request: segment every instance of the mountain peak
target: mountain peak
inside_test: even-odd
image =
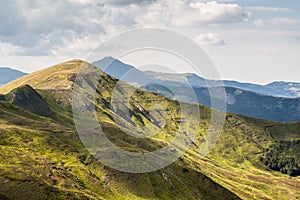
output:
[[[63,63],[55,65],[51,67],[44,69],[38,71],[27,75],[17,79],[7,84],[0,87],[0,93],[5,94],[23,85],[29,85],[35,89],[45,89],[66,90],[71,89],[74,81],[74,77],[80,68],[84,64],[90,64],[84,61],[77,59],[67,61]]]
[[[96,66],[103,71],[108,74],[118,79],[129,82],[138,82],[138,80],[142,80],[147,78],[143,73],[143,72],[132,66],[128,64],[126,64],[121,61],[110,56],[106,57],[105,57],[100,60],[93,62],[92,64]]]

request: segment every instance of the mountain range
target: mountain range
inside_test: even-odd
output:
[[[6,67],[0,67],[0,85],[4,85],[5,84],[22,76],[26,75],[26,73]]]
[[[300,83],[292,82],[277,81],[270,83],[266,85],[262,85],[250,83],[244,83],[235,81],[227,80],[214,80],[206,79],[195,74],[191,73],[173,74],[175,73],[163,73],[155,71],[141,71],[131,65],[123,63],[119,60],[112,57],[104,57],[103,59],[93,62],[92,64],[99,67],[107,73],[114,77],[121,79],[127,78],[127,81],[134,80],[134,75],[137,74],[141,75],[141,73],[150,80],[152,81],[154,80],[167,85],[176,86],[186,86],[187,82],[189,86],[198,87],[207,87],[207,85],[216,87],[219,86],[231,87],[239,89],[245,90],[264,95],[277,97],[292,98],[296,98],[300,97]],[[128,74],[124,76],[127,72]]]
[[[211,98],[210,91],[208,88],[224,86],[226,93],[226,97],[227,111],[247,116],[275,121],[282,122],[292,122],[300,120],[300,100],[299,95],[300,87],[300,83],[276,82],[266,85],[261,85],[246,83],[241,83],[234,81],[207,80],[194,74],[177,74],[148,71],[141,71],[132,66],[131,66],[111,57],[107,57],[92,63],[112,76],[122,80],[135,86],[153,92],[160,94],[172,99],[177,98],[177,100],[185,102],[202,104],[211,107]],[[191,95],[193,91],[196,95]],[[189,88],[194,89],[192,91]]]
[[[138,89],[107,74],[90,64],[80,60],[72,60],[22,77],[0,87],[0,184],[0,199],[7,199],[131,199],[249,199],[297,199],[300,195],[300,151],[299,147],[300,135],[300,122],[290,123],[280,123],[233,114],[227,113],[225,124],[218,142],[210,153],[204,157],[199,157],[199,152],[205,143],[209,141],[207,132],[212,109],[203,105],[197,105],[201,114],[201,120],[199,124],[191,118],[179,115],[180,107],[179,102],[170,99],[158,94]],[[83,65],[91,67],[101,75],[101,80],[91,87],[96,88],[96,93],[94,97],[98,120],[110,141],[127,151],[142,152],[150,152],[160,148],[169,143],[171,138],[178,133],[178,128],[182,122],[179,118],[189,118],[188,123],[195,126],[186,131],[187,135],[194,134],[197,138],[190,138],[193,142],[189,149],[174,163],[167,167],[151,173],[135,174],[118,171],[104,165],[96,159],[97,153],[93,155],[85,148],[79,138],[74,125],[72,109],[72,91],[77,72]],[[157,126],[158,115],[150,115],[149,109],[157,103],[167,108],[166,123],[152,139],[133,137],[124,133],[117,124],[117,120],[121,120],[125,127]],[[124,115],[112,108],[111,101],[113,93],[117,84],[136,90],[129,102],[130,116]],[[196,104],[183,103],[184,107],[192,107]],[[122,90],[117,90],[117,96],[124,95]],[[89,77],[82,84],[91,84]]]

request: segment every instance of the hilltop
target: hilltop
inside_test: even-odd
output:
[[[82,65],[91,65],[83,61],[73,60],[22,77],[0,88],[0,93],[4,94],[0,103],[0,146],[1,150],[0,161],[0,195],[12,199],[166,199],[295,199],[299,197],[300,177],[291,177],[286,173],[297,172],[299,161],[299,150],[295,148],[295,142],[300,140],[300,123],[279,123],[251,118],[228,113],[222,134],[216,146],[208,156],[203,158],[199,157],[199,149],[205,140],[211,113],[211,109],[205,106],[199,105],[201,116],[201,122],[193,129],[189,129],[187,133],[194,133],[197,137],[190,149],[174,163],[166,168],[155,172],[140,174],[132,174],[117,171],[105,166],[95,159],[83,146],[77,135],[72,119],[71,100],[71,95],[76,73]],[[98,119],[109,139],[119,146],[128,151],[146,152],[152,151],[165,145],[176,133],[180,123],[177,119],[180,108],[178,103],[160,95],[142,90],[136,90],[129,102],[130,116],[122,115],[111,108],[111,97],[118,80],[98,70],[102,77],[97,86],[96,104]],[[143,124],[157,126],[158,116],[148,114],[149,108],[158,102],[168,108],[167,123],[155,137],[151,139],[135,138],[124,133],[116,124],[116,120],[121,120],[126,127],[139,126]],[[291,166],[280,163],[280,170],[272,167],[285,159],[292,159],[296,162]],[[23,102],[13,96],[25,95],[27,100]],[[43,110],[32,109],[31,104],[39,105]],[[121,83],[125,88],[134,88],[123,82]],[[192,104],[183,104],[188,108]],[[281,160],[275,158],[280,154]],[[280,145],[285,147],[280,150]]]
[[[1,87],[0,88],[0,93],[4,94],[7,93],[13,89],[27,84],[36,89],[48,89],[63,90],[70,89],[72,84],[72,80],[76,74],[76,73],[79,69],[83,61],[79,60],[72,60],[67,62],[66,62],[52,67],[40,70],[17,79]]]

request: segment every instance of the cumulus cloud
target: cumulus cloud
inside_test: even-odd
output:
[[[196,26],[200,24],[219,24],[228,23],[243,22],[248,20],[250,13],[237,4],[229,3],[219,3],[215,1],[203,2],[188,2],[180,0],[161,0],[154,3],[149,6],[145,15],[141,16],[139,19],[140,21],[151,24],[159,24],[165,21],[170,23],[175,26]]]
[[[83,38],[87,35],[92,35],[104,33],[104,30],[101,24],[98,20],[98,15],[97,11],[92,5],[84,7],[78,4],[72,3],[65,1],[50,1],[52,0],[36,1],[15,1],[12,5],[10,1],[5,2],[6,5],[0,7],[3,8],[11,6],[15,10],[19,10],[13,15],[21,15],[20,20],[16,22],[11,20],[11,18],[1,18],[1,24],[5,24],[9,23],[10,26],[16,27],[17,30],[13,36],[12,35],[4,34],[5,32],[0,29],[0,41],[3,43],[7,43],[19,47],[15,53],[18,54],[41,55],[47,55],[59,48],[68,45],[69,42],[78,39]]]
[[[224,41],[219,34],[215,33],[210,33],[212,32],[204,34],[199,34],[195,39],[196,42],[201,45],[208,45],[206,44],[213,45],[225,45],[225,42]]]
[[[298,25],[300,22],[297,20],[291,18],[287,18],[275,17],[277,18],[265,19],[259,19],[254,21],[254,25],[258,27],[268,26],[272,25],[270,26],[283,25]]]
[[[180,25],[185,23],[190,24],[196,24],[204,22],[205,23],[210,23],[214,24],[223,23],[230,23],[247,21],[250,15],[250,13],[246,11],[240,6],[237,4],[229,4],[219,3],[215,1],[211,1],[213,2],[201,3],[202,2],[193,3],[189,4],[188,10],[186,10],[187,14],[185,18],[184,16],[182,22],[179,17],[176,22]]]
[[[185,26],[189,27],[203,25],[230,23],[242,22],[247,21],[250,15],[248,12],[236,3],[222,3],[215,1],[204,2],[181,0],[73,0],[57,1],[45,0],[41,1],[37,0],[3,0],[0,9],[0,40],[1,44],[6,44],[6,48],[17,54],[28,55],[50,55],[59,53],[61,51],[65,52],[88,51],[92,46],[97,44],[96,38],[100,39],[132,28],[162,26],[171,28],[175,26],[180,27]],[[84,42],[90,42],[90,45],[83,45]]]

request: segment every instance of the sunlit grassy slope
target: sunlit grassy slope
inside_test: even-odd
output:
[[[63,90],[67,90],[71,88],[72,82],[74,79],[76,75],[75,73],[79,70],[81,61],[77,60],[74,60],[67,62],[48,68],[30,74],[17,79],[5,85],[0,88],[0,93],[4,94],[7,93],[13,89],[21,86],[27,84],[35,88],[36,89],[48,89]]]
[[[6,101],[0,102],[0,146],[1,150],[0,161],[0,199],[6,197],[10,199],[240,199],[300,199],[300,178],[293,177],[269,170],[260,160],[265,149],[280,141],[300,140],[300,123],[286,124],[259,120],[231,114],[227,115],[224,130],[217,144],[211,153],[206,158],[200,158],[198,154],[201,143],[205,137],[210,118],[210,109],[204,106],[199,106],[201,114],[201,124],[194,129],[187,130],[196,134],[198,138],[188,151],[177,161],[168,167],[156,172],[141,174],[132,174],[119,172],[104,166],[90,155],[85,149],[79,139],[74,129],[70,104],[72,86],[74,79],[74,75],[84,62],[76,59],[23,77],[0,88],[0,93],[5,94]],[[179,104],[159,95],[139,90],[135,92],[129,105],[132,114],[129,119],[125,119],[115,113],[110,107],[111,93],[117,80],[103,73],[96,96],[97,101],[96,105],[100,122],[110,140],[119,146],[130,151],[152,151],[165,145],[176,132]],[[146,113],[154,102],[158,102],[168,108],[167,125],[152,139],[137,139],[122,132],[114,122],[116,118],[124,121],[126,127],[130,128],[132,124],[137,125],[154,123]],[[38,102],[45,102],[51,111],[51,115],[42,117],[36,112],[23,105],[23,109],[6,102],[15,102],[13,92],[23,93],[30,90],[30,86],[36,90],[41,98]],[[27,95],[31,101],[34,92]]]

